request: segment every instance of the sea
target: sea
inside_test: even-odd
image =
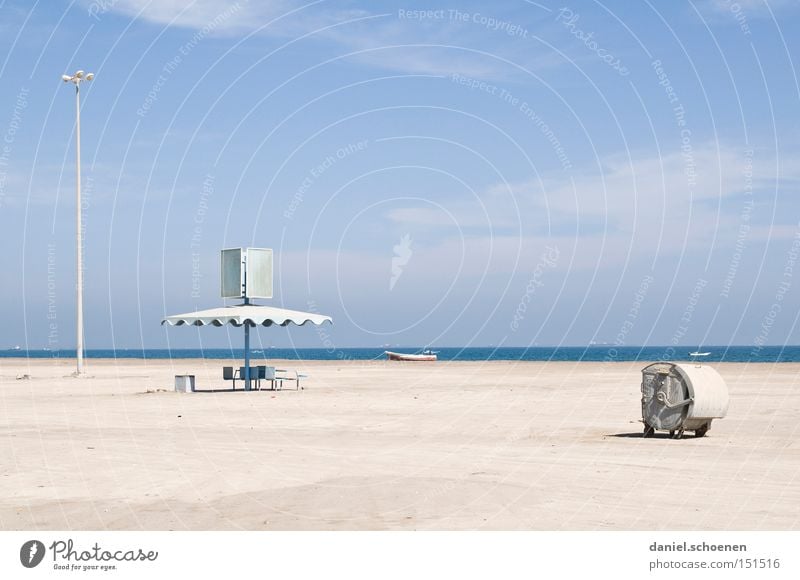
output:
[[[589,362],[636,361],[686,361],[693,360],[689,353],[698,351],[697,347],[687,346],[649,346],[645,347],[627,346],[594,345],[585,347],[568,346],[538,347],[447,347],[433,348],[441,361],[482,361],[495,360],[518,361],[585,361]],[[800,362],[800,346],[703,346],[699,351],[711,353],[707,356],[697,358],[705,362],[740,362],[757,363]],[[309,360],[385,360],[385,348],[339,348],[335,349],[313,348],[268,348],[251,350],[252,361],[276,359]],[[244,355],[243,349],[92,349],[85,351],[85,358],[124,359],[180,359],[191,358],[214,359],[242,359]],[[9,349],[0,351],[0,358],[54,358],[75,359],[75,350],[41,350]],[[395,352],[412,353],[421,352],[422,348],[396,348],[390,349]]]

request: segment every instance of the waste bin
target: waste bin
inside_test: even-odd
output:
[[[679,438],[687,431],[694,431],[695,437],[703,437],[710,428],[713,419],[725,417],[729,403],[728,389],[724,379],[711,367],[703,365],[658,362],[647,366],[642,371],[642,416],[644,424],[644,437],[650,436],[657,430],[669,431],[674,438]]]
[[[175,375],[175,392],[184,392],[186,393],[195,391],[195,375]]]

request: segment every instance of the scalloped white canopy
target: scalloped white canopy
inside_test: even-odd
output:
[[[301,326],[309,322],[316,325],[320,325],[326,322],[332,322],[331,318],[323,315],[267,306],[249,304],[251,305],[239,305],[216,308],[189,313],[169,316],[163,319],[161,323],[176,326],[188,325],[199,326],[213,325],[218,327],[228,324],[238,327],[248,324],[250,326],[270,326],[275,325],[286,326],[291,323]]]

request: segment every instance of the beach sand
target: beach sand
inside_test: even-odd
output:
[[[800,530],[800,426],[799,364],[713,364],[728,383],[732,400],[727,418],[715,421],[705,439],[641,438],[639,383],[645,363],[495,362],[410,363],[345,361],[275,361],[280,368],[299,369],[310,375],[303,390],[203,393],[174,393],[174,374],[196,374],[198,389],[223,388],[221,368],[240,361],[87,360],[87,378],[70,378],[74,361],[0,359],[0,527],[4,530],[203,530],[374,529],[647,530]]]

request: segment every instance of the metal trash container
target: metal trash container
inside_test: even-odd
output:
[[[175,375],[175,392],[182,392],[186,393],[195,391],[195,375]]]
[[[642,416],[644,424],[644,437],[649,437],[657,430],[667,430],[673,438],[681,438],[685,431],[694,431],[696,437],[703,437],[710,428],[713,419],[725,417],[728,409],[729,399],[727,386],[723,378],[712,367],[693,364],[681,364],[666,362],[658,362],[647,366],[642,371]]]

